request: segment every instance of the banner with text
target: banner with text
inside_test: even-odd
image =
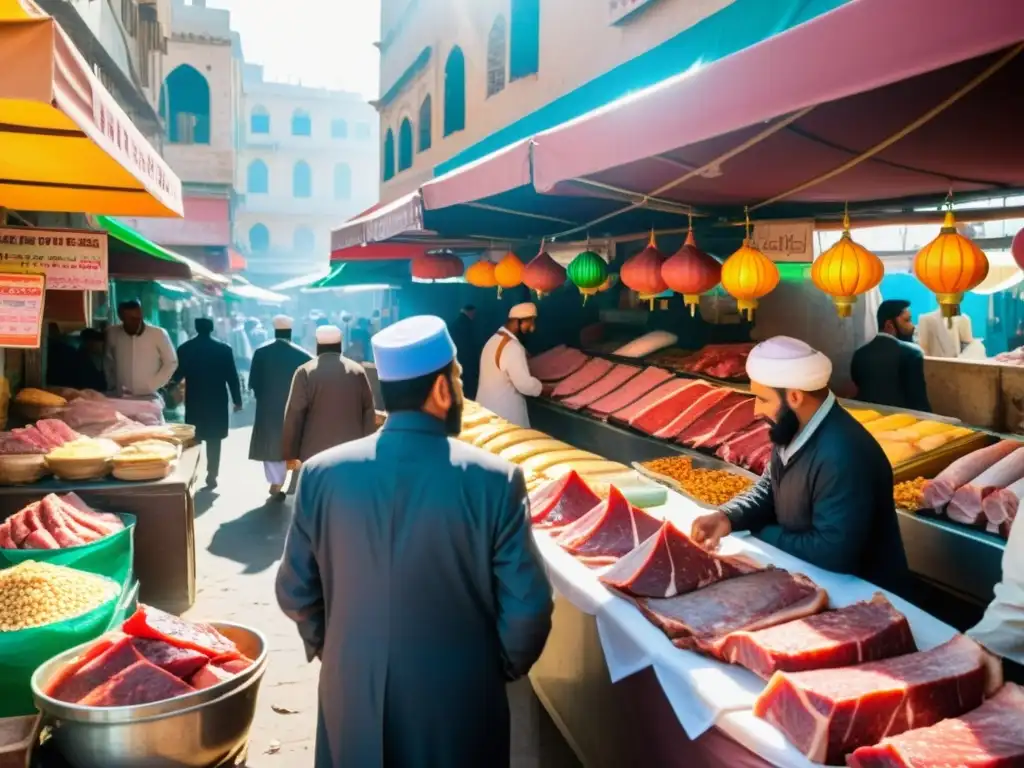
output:
[[[36,349],[40,347],[45,295],[45,277],[41,274],[21,274],[0,272],[0,348],[29,348]]]
[[[0,227],[0,270],[11,272],[40,273],[46,276],[46,288],[50,290],[75,290],[108,291],[108,238],[107,233],[85,230]]]

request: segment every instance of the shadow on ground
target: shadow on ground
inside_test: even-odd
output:
[[[291,515],[290,505],[275,501],[268,501],[261,506],[251,509],[242,516],[221,525],[214,534],[208,549],[211,554],[231,560],[245,566],[244,574],[261,573],[280,560]]]

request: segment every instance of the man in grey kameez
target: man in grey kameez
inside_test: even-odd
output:
[[[541,653],[551,626],[552,594],[529,528],[525,482],[519,468],[453,438],[460,430],[463,397],[454,346],[440,317],[415,317],[399,322],[372,338],[388,419],[379,433],[324,451],[305,464],[300,474],[297,504],[276,583],[281,609],[296,622],[310,659],[322,660],[315,768],[500,768],[509,764],[509,714],[505,684],[526,674]]]
[[[256,399],[255,421],[251,437],[249,459],[263,462],[267,481],[270,485],[270,495],[281,500],[287,472],[285,459],[282,449],[284,414],[294,373],[298,368],[312,359],[311,355],[291,342],[293,319],[284,315],[277,315],[273,320],[275,339],[257,349],[253,355],[248,384]]]

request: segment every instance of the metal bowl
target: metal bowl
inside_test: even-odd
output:
[[[54,673],[90,644],[74,649],[51,660],[35,671],[31,683],[36,704],[52,727],[54,742],[63,756],[76,768],[203,768],[218,763],[238,751],[245,743],[254,717],[259,687],[267,665],[266,640],[257,630],[233,624],[213,623],[215,627],[237,644],[240,650],[255,661],[251,667],[229,680],[210,688],[163,702],[130,707],[94,708],[60,702],[42,693]]]

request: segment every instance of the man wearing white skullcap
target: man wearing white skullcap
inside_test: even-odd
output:
[[[293,319],[285,314],[273,317],[274,341],[262,346],[253,353],[248,385],[254,394],[256,402],[255,419],[251,437],[249,459],[263,463],[270,496],[277,500],[283,500],[287,473],[287,467],[282,447],[284,417],[292,380],[297,369],[312,359],[309,353],[292,343]]]
[[[529,417],[525,397],[535,397],[541,394],[544,385],[530,373],[523,341],[525,335],[534,332],[536,327],[537,309],[535,304],[528,302],[514,305],[509,312],[508,320],[490,339],[484,346],[480,359],[477,402],[508,421],[522,427],[529,427]]]
[[[409,317],[377,333],[371,340],[388,420],[377,434],[325,451],[306,463],[301,471],[295,511],[277,578],[277,598],[284,612],[296,622],[310,659],[320,658],[319,711],[314,763],[317,768],[377,766],[432,766],[507,768],[511,759],[507,683],[525,675],[541,653],[551,628],[552,592],[530,531],[523,471],[489,453],[456,439],[461,429],[463,400],[457,351],[441,317]]]
[[[823,569],[852,574],[898,593],[908,588],[908,570],[892,496],[893,471],[879,443],[839,404],[827,386],[833,369],[829,359],[800,340],[780,335],[755,346],[745,363],[758,416],[767,421],[771,452],[767,470],[757,484],[717,512],[697,518],[692,527],[692,539],[713,549],[731,531],[751,531],[769,544]],[[757,432],[750,434],[754,452],[759,451]]]
[[[282,440],[284,458],[294,470],[300,463],[329,448],[373,433],[376,428],[376,417],[370,385],[363,367],[342,355],[342,330],[335,325],[321,325],[316,328],[317,357],[297,368],[292,380],[285,413]]]

